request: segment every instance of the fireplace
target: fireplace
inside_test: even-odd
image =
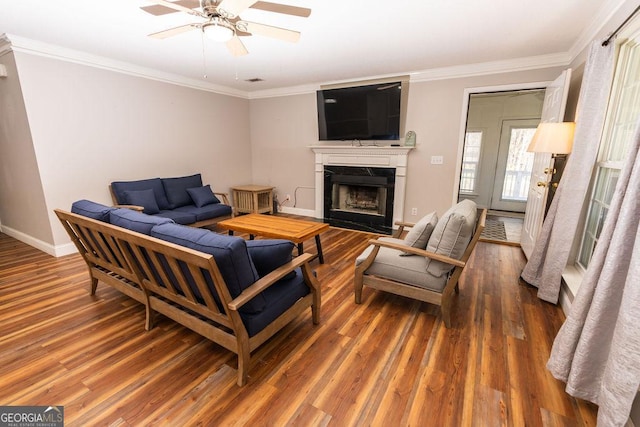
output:
[[[353,146],[333,145],[310,146],[315,155],[315,204],[314,217],[342,227],[386,233],[390,233],[394,223],[404,220],[404,210],[408,155],[413,147],[399,146]],[[344,206],[340,208],[340,201],[335,209],[331,198],[335,191],[344,198]],[[338,190],[334,190],[334,183],[338,184]],[[345,191],[344,187],[355,187]],[[383,171],[381,176],[376,172]],[[330,180],[335,176],[335,182]],[[370,200],[375,198],[376,202]]]
[[[388,234],[392,233],[395,184],[395,168],[387,168],[348,166],[324,166],[324,221],[334,226],[373,232]]]

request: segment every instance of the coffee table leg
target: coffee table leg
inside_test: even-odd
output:
[[[228,233],[229,236],[233,236],[234,235],[234,231],[233,230],[229,230]]]
[[[300,244],[299,242],[297,246],[298,250],[298,256],[302,255],[304,251],[303,245],[302,241]]]
[[[318,233],[315,237],[319,261],[320,264],[324,264],[324,259],[321,245],[320,236]]]

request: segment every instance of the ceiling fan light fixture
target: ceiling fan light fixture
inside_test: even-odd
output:
[[[207,37],[216,42],[226,42],[233,38],[234,34],[234,30],[228,25],[224,22],[217,19],[213,19],[211,23],[203,26],[203,31]]]

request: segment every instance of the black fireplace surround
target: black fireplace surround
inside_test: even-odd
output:
[[[333,226],[377,233],[392,234],[394,193],[395,185],[395,168],[389,168],[339,166],[324,166],[324,204],[323,217],[325,222]]]

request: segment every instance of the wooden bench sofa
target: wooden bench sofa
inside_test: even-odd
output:
[[[309,266],[312,256],[307,253],[291,259],[292,243],[280,240],[266,240],[246,241],[240,238],[220,235],[207,230],[179,225],[168,219],[157,218],[127,209],[116,209],[86,201],[75,203],[71,212],[55,209],[56,214],[87,264],[91,280],[91,295],[95,294],[98,282],[104,282],[146,306],[146,330],[153,328],[154,313],[160,313],[187,327],[238,355],[238,386],[246,383],[253,351],[293,319],[311,307],[313,324],[319,324],[321,299],[320,286]]]
[[[214,192],[209,185],[203,185],[200,173],[194,175],[166,178],[154,178],[131,181],[115,181],[110,184],[109,188],[113,202],[117,206],[138,210],[151,215],[169,218],[180,224],[189,225],[193,227],[206,227],[214,225],[220,221],[233,217],[234,213],[227,193]]]

